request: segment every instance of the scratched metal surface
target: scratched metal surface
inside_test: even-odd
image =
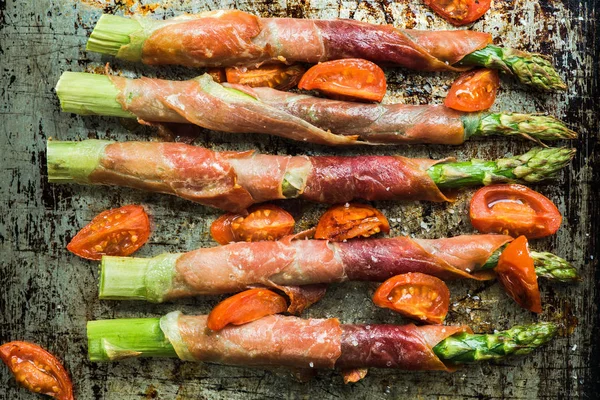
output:
[[[127,127],[115,119],[76,116],[61,113],[53,88],[62,71],[98,70],[106,62],[125,74],[181,78],[192,77],[195,71],[173,68],[154,69],[127,64],[84,51],[85,40],[102,11],[121,14],[154,13],[156,18],[203,10],[234,7],[262,15],[314,18],[345,17],[412,28],[450,28],[417,1],[329,1],[325,0],[269,1],[169,1],[154,3],[130,1],[0,0],[0,342],[25,339],[39,343],[61,357],[72,374],[78,399],[232,399],[299,398],[324,399],[353,398],[598,398],[600,391],[597,301],[599,208],[598,203],[598,154],[594,155],[599,135],[598,112],[599,5],[595,0],[575,1],[496,0],[491,11],[474,28],[492,33],[497,44],[550,54],[570,87],[566,93],[546,95],[525,90],[510,79],[504,79],[495,108],[526,112],[547,112],[567,120],[582,136],[575,144],[580,151],[572,166],[558,182],[538,188],[556,202],[566,220],[557,236],[534,242],[534,248],[549,250],[575,261],[584,281],[574,286],[541,285],[544,307],[540,320],[552,320],[563,324],[562,335],[550,345],[528,357],[508,360],[496,365],[484,364],[466,367],[453,374],[372,370],[361,383],[345,386],[334,372],[322,372],[309,384],[298,383],[282,373],[265,370],[185,363],[174,360],[132,360],[110,364],[92,364],[86,360],[85,322],[91,319],[159,315],[179,308],[188,313],[207,313],[220,298],[212,297],[160,305],[97,300],[97,264],[74,257],[65,250],[66,242],[96,214],[107,208],[130,203],[143,203],[152,213],[154,228],[151,240],[137,255],[145,256],[215,245],[207,235],[208,227],[220,212],[174,198],[122,189],[48,185],[45,175],[45,141],[50,137],[66,140],[96,138],[152,140],[155,132]],[[468,323],[477,331],[499,329],[539,319],[513,305],[496,283],[461,282],[451,284],[453,305],[447,323]],[[430,238],[472,232],[466,214],[469,191],[454,204],[376,203],[390,218],[393,235],[407,234]],[[403,322],[401,318],[372,306],[369,299],[374,289],[371,284],[333,284],[325,299],[306,313],[306,317],[338,317],[345,323]],[[453,74],[425,74],[389,69],[387,102],[441,103]],[[218,149],[257,149],[263,152],[289,154],[359,154],[367,149],[335,150],[299,144],[276,138],[204,132],[194,143]],[[503,140],[474,141],[458,148],[415,146],[408,148],[376,149],[381,153],[437,157],[484,158],[525,151],[532,143]],[[0,370],[0,399],[33,399],[37,396],[20,389],[4,366]],[[305,227],[314,224],[323,207],[294,201],[283,204]]]

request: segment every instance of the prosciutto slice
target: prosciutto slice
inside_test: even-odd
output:
[[[300,198],[318,202],[332,203],[345,202],[355,199],[378,200],[425,200],[438,202],[450,201],[439,189],[428,174],[427,169],[440,161],[425,159],[411,159],[399,156],[359,156],[355,157],[323,156],[316,157],[264,155],[247,152],[215,152],[204,148],[178,143],[114,142],[93,142],[99,147],[104,146],[98,157],[98,165],[83,179],[77,178],[84,183],[126,186],[151,191],[172,194],[203,204],[235,212],[242,211],[254,203],[287,198]],[[80,142],[87,146],[90,142]]]
[[[139,60],[151,65],[175,64],[193,67],[255,66],[270,62],[296,62],[313,63],[344,58],[362,58],[378,63],[396,65],[413,69],[428,71],[457,70],[453,65],[469,54],[484,47],[491,42],[491,34],[465,30],[443,31],[420,31],[401,29],[388,25],[377,25],[347,19],[319,20],[284,18],[261,18],[236,10],[208,12],[160,21],[139,20],[143,30],[131,35],[131,43],[119,50],[118,57]]]
[[[212,332],[206,326],[207,316],[184,316],[176,311],[161,318],[161,328],[181,359],[192,361],[204,361],[231,365],[254,366],[282,366],[298,369],[366,368],[371,367],[416,370],[449,370],[432,350],[435,345],[447,337],[469,329],[464,327],[438,326],[428,326],[418,327],[412,324],[403,326],[389,325],[341,325],[337,319],[302,319],[290,316],[272,315],[241,326],[229,326],[218,332]]]
[[[464,235],[451,238],[427,240],[404,237],[376,239],[360,239],[338,243],[321,240],[284,240],[272,242],[242,242],[211,248],[203,248],[180,255],[174,259],[167,275],[172,281],[153,302],[188,296],[230,293],[258,286],[274,287],[279,289],[352,280],[383,281],[395,275],[411,272],[419,272],[435,276],[445,280],[466,278],[473,279],[487,279],[487,275],[480,276],[477,271],[495,251],[513,238],[503,235]]]
[[[197,78],[186,81],[170,81],[150,78],[130,79],[115,76],[109,77],[119,92],[117,99],[124,110],[131,112],[142,122],[165,123],[190,123],[209,129],[238,133],[264,133],[301,141],[332,145],[369,144],[432,143],[454,145],[461,144],[469,134],[466,130],[466,120],[478,120],[481,115],[458,112],[443,106],[430,105],[372,104],[333,100],[294,93],[280,91],[270,88],[251,88],[243,85],[217,84],[207,73]]]

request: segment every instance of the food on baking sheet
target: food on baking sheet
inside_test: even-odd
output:
[[[67,371],[58,359],[50,353],[39,346],[30,342],[14,341],[0,345],[0,358],[10,370],[19,384],[27,389],[36,393],[46,394],[59,400],[74,400],[72,383]]]
[[[562,222],[562,216],[557,208],[551,200],[539,193],[522,185],[513,184],[505,185],[491,185],[480,189],[472,196],[469,213],[472,225],[479,231],[483,233],[497,233],[508,234],[514,237],[523,235],[530,239],[545,237],[556,233]]]
[[[491,0],[424,0],[425,4],[432,8],[432,10],[452,24],[456,26],[463,26],[471,23],[482,17],[490,8],[491,4]]]
[[[55,88],[63,111],[86,115],[103,115],[137,119],[143,123],[155,124],[166,123],[190,123],[209,129],[237,133],[264,133],[301,141],[331,145],[425,143],[458,145],[472,137],[480,137],[493,135],[522,137],[539,140],[574,139],[577,135],[560,121],[550,116],[500,112],[469,113],[457,111],[438,105],[368,104],[327,99],[301,94],[278,91],[267,87],[255,88],[241,85],[216,83],[209,74],[185,81],[171,81],[147,78],[135,79],[86,73],[64,72]]]
[[[380,211],[369,205],[357,203],[348,203],[330,207],[320,218],[316,227],[314,238],[319,239],[325,239],[335,241],[343,241],[358,237],[368,237],[380,233],[389,233],[390,229],[389,223],[387,219]]]
[[[454,188],[512,182],[538,182],[555,176],[574,156],[576,150],[567,148],[535,148],[524,154],[495,160],[475,160],[459,162],[448,160],[414,159],[397,156],[283,156],[258,154],[253,151],[239,152],[216,152],[205,148],[177,143],[139,142],[117,142],[94,140],[67,142],[49,140],[47,146],[48,182],[115,185],[171,194],[203,204],[234,212],[243,211],[253,204],[280,199],[298,198],[323,203],[345,203],[354,199],[377,200],[423,200],[441,202],[450,200],[440,189]]]
[[[451,371],[460,364],[491,360],[500,360],[508,356],[528,354],[553,338],[558,328],[552,323],[539,323],[520,326],[490,334],[473,334],[467,326],[416,325],[343,325],[336,319],[303,319],[291,316],[271,315],[244,325],[227,327],[217,332],[207,329],[207,315],[186,316],[175,310],[161,318],[121,319],[90,321],[87,326],[88,354],[91,361],[111,361],[134,357],[170,357],[190,361],[200,361],[232,365],[269,367],[273,366],[290,368],[296,370],[329,369],[338,368],[346,375],[351,370],[369,368],[395,368],[409,370],[434,370]]]
[[[457,110],[467,112],[473,112],[487,110],[494,104],[499,86],[499,79],[497,71],[489,69],[480,69],[467,72],[460,76],[452,85],[446,97],[444,104],[448,107]]]
[[[87,43],[87,50],[112,55],[131,61],[139,61],[153,65],[176,64],[193,67],[256,66],[271,62],[293,63],[298,62],[315,64],[319,62],[347,58],[359,58],[379,63],[426,71],[459,71],[475,66],[493,68],[517,77],[523,83],[544,90],[566,89],[566,85],[548,60],[544,56],[491,45],[491,34],[466,30],[442,31],[428,31],[401,29],[388,25],[376,25],[348,19],[320,20],[285,18],[262,18],[237,10],[207,12],[164,20],[156,20],[142,17],[132,18],[104,15],[98,21]]]

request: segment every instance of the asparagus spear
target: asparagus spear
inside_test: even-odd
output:
[[[565,90],[566,86],[548,59],[541,55],[529,53],[509,48],[503,48],[493,45],[489,45],[484,48],[473,52],[462,59],[458,64],[464,66],[486,67],[500,70],[505,73],[516,76],[523,83],[544,90]],[[142,56],[142,49],[144,41],[150,36],[157,22],[146,19],[133,19],[104,14],[97,23],[87,43],[86,50],[115,56],[132,61],[140,61]]]
[[[143,318],[141,319],[121,319],[90,321],[87,325],[88,347],[88,354],[91,361],[112,361],[130,357],[166,357],[177,358],[177,353],[161,329],[160,324],[160,318]],[[538,323],[529,325],[516,326],[508,330],[490,334],[481,334],[459,333],[444,339],[433,348],[434,353],[444,362],[450,364],[460,364],[491,360],[499,360],[511,355],[525,355],[548,342],[555,336],[557,329],[553,323]]]
[[[565,126],[563,122],[549,116],[504,112],[492,113],[461,113],[456,113],[463,126],[465,141],[471,137],[496,135],[507,136],[519,135],[533,140],[551,140],[572,139],[576,137],[576,133]],[[96,115],[113,116],[125,118],[137,118],[135,114],[123,108],[117,100],[120,92],[108,76],[86,73],[64,72],[57,84],[56,89],[63,111],[84,115]],[[170,120],[164,119],[173,118],[173,114],[162,112],[157,109],[161,122],[182,122],[181,118]],[[369,105],[348,103],[352,110],[358,110],[362,107],[373,107]],[[300,118],[319,126],[318,122],[310,121],[310,115],[296,115]],[[382,136],[386,136],[390,127],[385,126]],[[246,95],[248,101],[261,101]],[[319,99],[315,99],[315,107],[319,106]],[[432,111],[432,117],[435,121],[436,113]],[[377,134],[372,134],[373,138],[377,139]],[[241,92],[228,88],[229,91]],[[440,108],[431,108],[436,111]],[[142,96],[143,92],[136,94]],[[390,111],[391,114],[398,111]]]

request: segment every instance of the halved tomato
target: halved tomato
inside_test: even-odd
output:
[[[498,71],[484,68],[464,73],[453,83],[448,93],[444,103],[448,107],[459,111],[472,112],[489,109],[495,101],[498,88],[499,88],[499,80]]]
[[[542,313],[541,300],[533,259],[529,253],[527,237],[520,236],[508,245],[499,258],[497,267],[495,269],[498,278],[510,296],[521,306],[533,312]]]
[[[277,240],[292,233],[294,228],[295,222],[294,218],[286,211],[276,206],[267,204],[250,207],[247,215],[235,213],[228,213],[223,215],[213,222],[210,229],[211,234],[214,240],[220,244],[224,245],[232,242],[245,241],[250,242],[268,240],[270,241]]]
[[[397,275],[387,280],[379,286],[373,297],[374,304],[380,307],[391,309],[407,317],[435,324],[441,324],[448,313],[450,294],[449,290],[443,281],[435,277],[420,273],[407,273],[405,274]]]
[[[252,87],[269,87],[281,90],[289,90],[297,85],[306,71],[303,66],[296,64],[291,65],[279,64],[268,64],[256,68],[238,67],[225,68],[225,72],[228,83],[240,84]]]
[[[148,216],[143,207],[138,205],[128,205],[119,208],[107,210],[98,215],[75,236],[67,246],[68,250],[81,257],[92,260],[100,260],[103,255],[118,256],[127,256],[135,252],[148,240],[150,233],[150,224]]]
[[[436,13],[455,26],[462,26],[474,22],[486,13],[490,8],[491,0],[424,0],[425,4],[429,6]]]
[[[36,344],[19,341],[15,341],[3,344],[0,348],[0,359],[4,362],[14,375],[17,382],[27,389],[36,393],[44,394],[62,400],[74,400],[73,389],[71,380],[65,368],[56,357]]]
[[[490,185],[480,189],[475,193],[470,203],[470,216],[472,225],[479,231],[483,233],[496,233],[507,234],[515,237],[523,235],[529,238],[540,238],[554,234],[561,225],[562,217],[559,211],[552,201],[539,193],[522,185],[514,184]]]
[[[285,298],[267,289],[261,288],[256,288],[239,293],[226,299],[218,304],[210,313],[207,320],[207,325],[209,329],[216,331],[220,330],[229,324],[240,325],[248,323],[269,315],[280,313],[286,311],[287,307],[287,302]]]
[[[385,75],[382,69],[375,64],[369,61],[361,59],[340,59],[321,63],[314,66],[307,71],[298,84],[298,88],[308,90],[317,90],[332,98],[347,100],[372,101],[380,102],[386,94],[386,84]]]
[[[328,209],[319,220],[314,237],[317,239],[326,239],[334,241],[341,241],[351,239],[357,237],[368,237],[380,232],[389,233],[390,228],[388,220],[380,211],[369,205],[357,203],[347,204],[334,206]]]

